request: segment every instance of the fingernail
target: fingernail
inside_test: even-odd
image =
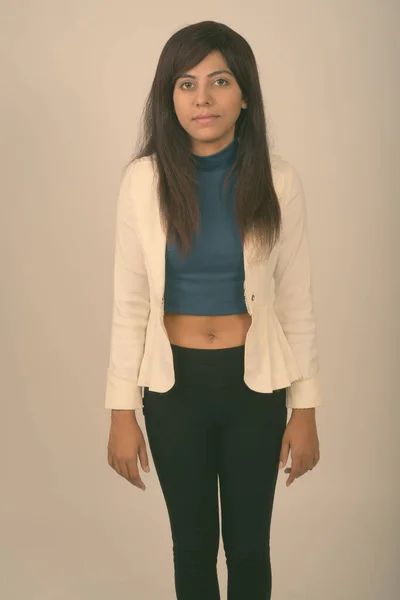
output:
[[[144,470],[147,472],[151,471],[150,470],[148,465],[144,467]]]
[[[279,464],[279,468],[280,470],[283,466],[283,462],[281,460]]]

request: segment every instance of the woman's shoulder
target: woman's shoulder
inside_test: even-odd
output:
[[[270,158],[271,168],[274,186],[278,196],[282,200],[286,202],[288,197],[293,197],[302,185],[299,175],[294,165],[276,153],[270,153]],[[157,168],[154,154],[132,160],[124,169],[124,177],[129,181],[131,185],[144,184],[152,185],[154,182],[154,176],[157,175]]]
[[[154,165],[153,161],[153,157],[149,155],[131,160],[124,168],[124,175],[130,179],[137,176],[144,175],[149,172],[153,171]]]
[[[155,171],[153,162],[151,156],[144,156],[146,157],[136,158],[132,160],[123,168],[121,180],[121,185],[129,189],[132,193],[139,190],[150,189],[154,182],[154,177]]]
[[[272,171],[274,175],[287,179],[293,177],[295,170],[294,166],[280,155],[275,153],[270,153],[270,158]]]
[[[293,165],[286,160],[280,155],[276,153],[270,153],[270,159],[272,171],[277,175],[286,177],[291,176],[294,169]],[[134,159],[127,165],[126,170],[138,173],[153,170],[155,166],[155,154],[150,155]]]

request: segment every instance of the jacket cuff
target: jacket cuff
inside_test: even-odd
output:
[[[143,407],[142,394],[142,387],[137,385],[130,381],[115,377],[109,371],[107,377],[106,395],[105,408],[110,409],[123,409],[134,410]]]
[[[286,397],[286,404],[287,408],[295,409],[300,408],[309,408],[321,406],[323,404],[322,399],[322,394],[319,375],[318,374],[311,378],[295,381],[287,388]]]

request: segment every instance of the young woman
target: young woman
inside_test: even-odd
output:
[[[151,452],[168,511],[173,541],[175,586],[178,600],[219,600],[217,557],[220,539],[219,486],[223,543],[228,567],[228,600],[267,600],[271,596],[270,529],[274,495],[279,467],[284,467],[292,453],[287,486],[319,462],[319,448],[314,409],[321,404],[316,333],[311,286],[305,202],[301,181],[294,167],[268,149],[263,102],[255,58],[247,41],[227,26],[209,20],[183,28],[170,38],[161,53],[145,112],[144,142],[122,177],[118,203],[115,256],[113,321],[105,407],[112,410],[107,462],[122,476],[145,491],[137,462],[147,473],[149,461],[144,437],[134,413],[142,407]],[[287,424],[287,409],[293,411]]]

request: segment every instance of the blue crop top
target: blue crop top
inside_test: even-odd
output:
[[[200,207],[201,223],[199,232],[194,238],[190,252],[184,258],[180,257],[176,244],[169,242],[166,247],[166,270],[164,300],[164,312],[194,315],[229,315],[247,312],[244,296],[244,274],[243,251],[238,227],[234,219],[234,191],[236,180],[236,168],[229,178],[223,200],[223,183],[236,157],[237,147],[236,137],[228,146],[216,153],[206,156],[195,155],[196,165],[196,189]]]

